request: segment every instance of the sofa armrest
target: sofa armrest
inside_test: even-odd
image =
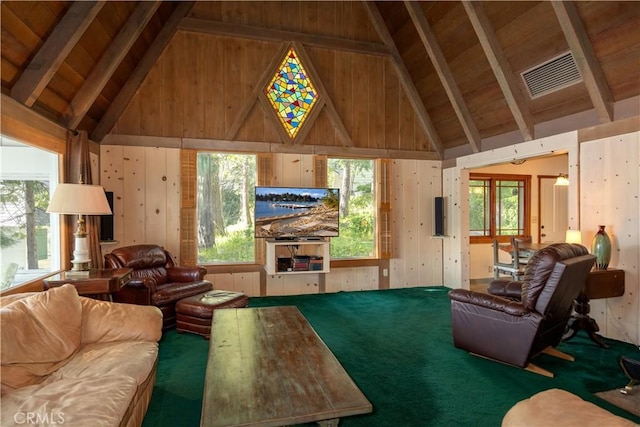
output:
[[[157,284],[156,280],[151,277],[135,277],[137,278],[132,278],[127,282],[126,286],[132,288],[147,288],[150,294],[156,292]]]
[[[206,273],[206,268],[198,266],[193,267],[183,266],[174,266],[166,269],[167,273],[167,282],[185,282],[202,281]]]
[[[488,293],[492,295],[499,296],[512,299],[520,300],[522,292],[522,281],[515,281],[508,279],[498,279],[491,281],[488,287]]]
[[[156,306],[144,306],[100,301],[80,296],[82,307],[82,335],[81,340],[82,344],[101,342],[134,341],[142,341],[155,342],[159,341],[162,335],[162,313]]]
[[[506,299],[502,297],[488,294],[461,289],[455,289],[448,292],[450,300],[468,304],[493,310],[503,312],[510,315],[517,316],[523,316],[531,313],[518,301],[514,301]]]

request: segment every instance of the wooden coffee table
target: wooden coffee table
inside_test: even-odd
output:
[[[372,405],[358,388],[335,357],[295,306],[282,307],[225,309],[214,311],[203,399],[201,426],[279,426],[313,422],[326,426],[337,426],[340,417],[372,412]]]

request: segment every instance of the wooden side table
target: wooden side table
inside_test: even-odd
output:
[[[590,309],[589,300],[596,299],[618,297],[624,295],[625,287],[625,275],[624,270],[614,269],[607,270],[594,270],[589,273],[583,290],[576,300],[575,310],[576,314],[570,319],[562,339],[566,340],[571,338],[581,329],[585,330],[591,339],[603,348],[609,348],[609,345],[603,342],[601,337],[597,334],[599,327],[594,319],[589,316]]]
[[[67,271],[51,276],[44,280],[44,286],[45,290],[53,287],[57,287],[67,283],[74,285],[81,296],[96,296],[100,299],[112,301],[112,293],[117,292],[129,282],[132,270],[131,268],[120,268],[118,269],[92,269],[85,275],[80,275],[76,273]]]

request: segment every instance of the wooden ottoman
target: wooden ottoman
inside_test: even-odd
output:
[[[182,299],[177,302],[175,307],[176,313],[176,329],[178,333],[189,332],[200,335],[206,339],[210,338],[211,327],[213,311],[217,309],[226,308],[242,308],[248,306],[248,297],[243,293],[220,290],[214,290],[203,293]]]

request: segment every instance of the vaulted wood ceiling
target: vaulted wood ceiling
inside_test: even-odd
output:
[[[444,159],[446,150],[459,147],[471,152],[482,151],[482,139],[515,132],[520,140],[536,139],[536,125],[582,112],[593,111],[601,123],[615,121],[614,103],[640,96],[640,2],[600,1],[560,2],[488,2],[431,1],[427,2],[224,2],[111,1],[101,2],[43,1],[1,1],[2,93],[66,128],[87,130],[94,141],[99,142],[108,134],[176,31],[200,32],[235,37],[286,41],[388,57],[429,141],[430,149]],[[582,78],[578,82],[541,96],[531,97],[520,74],[570,51]]]

